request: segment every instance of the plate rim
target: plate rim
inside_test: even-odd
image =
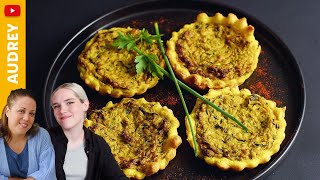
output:
[[[269,164],[258,172],[252,179],[258,179],[269,174],[273,170],[275,169],[286,156],[293,145],[300,131],[304,118],[305,114],[306,102],[306,89],[304,77],[300,66],[299,65],[297,60],[292,53],[288,47],[276,33],[263,23],[259,20],[245,11],[239,9],[235,7],[221,3],[209,1],[193,1],[188,1],[181,7],[175,7],[181,9],[195,9],[190,8],[190,4],[196,4],[202,7],[205,4],[215,6],[219,6],[231,10],[236,13],[243,15],[248,19],[250,19],[250,24],[254,24],[259,25],[256,27],[262,27],[258,30],[262,30],[271,35],[271,37],[275,39],[276,43],[279,43],[281,47],[286,51],[285,54],[290,56],[290,61],[298,74],[299,80],[300,85],[299,92],[301,96],[299,101],[303,102],[301,108],[300,117],[298,117],[299,123],[293,134],[291,134],[291,138],[289,139],[287,144],[283,147],[282,151],[278,151],[278,157],[273,160],[268,162]],[[91,27],[100,21],[106,18],[115,14],[142,6],[154,5],[155,3],[162,4],[174,4],[173,1],[179,2],[179,0],[149,0],[145,1],[138,2],[118,8],[103,15],[97,18],[79,30],[61,49],[56,56],[53,61],[46,77],[42,97],[42,108],[46,122],[47,127],[53,127],[48,120],[52,117],[48,117],[48,113],[52,115],[52,111],[51,106],[47,106],[47,101],[51,99],[51,94],[53,89],[51,86],[51,91],[48,92],[48,85],[50,88],[49,82],[55,82],[56,77],[53,81],[49,81],[51,80],[50,76],[54,70],[56,65],[63,54],[72,44],[75,40],[81,36],[88,36],[82,41],[85,41],[98,31],[102,26],[98,28]],[[91,35],[83,35],[87,31],[92,32],[91,28],[95,29]],[[82,44],[76,43],[79,44],[72,48],[72,51],[68,54],[71,54],[78,46]],[[168,8],[164,7],[160,8],[164,10]],[[63,59],[68,59],[69,55],[68,57]],[[160,9],[154,8],[158,10]]]

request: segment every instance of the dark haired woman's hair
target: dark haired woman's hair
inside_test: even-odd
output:
[[[6,105],[4,107],[2,111],[2,115],[0,123],[0,137],[2,137],[7,141],[9,141],[11,138],[11,134],[10,130],[8,126],[8,118],[6,115],[6,107],[11,108],[17,99],[23,97],[29,97],[33,99],[36,103],[36,99],[32,92],[26,89],[16,89],[11,91],[7,99]],[[39,129],[39,125],[35,123],[33,123],[32,127],[27,131],[27,135],[29,135],[33,136],[37,133]]]

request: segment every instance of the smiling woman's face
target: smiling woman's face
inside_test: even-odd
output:
[[[84,119],[85,119],[85,114],[88,109],[89,105],[88,101],[81,102],[79,98],[75,96],[74,92],[68,89],[64,89],[62,88],[55,92],[52,97],[52,106],[54,113],[54,115],[58,123],[63,129],[64,130],[71,130],[74,128],[82,128]]]
[[[8,126],[12,135],[14,136],[17,135],[26,135],[27,131],[31,128],[34,122],[35,118],[36,108],[36,104],[35,100],[27,96],[23,96],[25,97],[18,97],[16,98],[11,106],[6,108],[6,115],[8,118]]]

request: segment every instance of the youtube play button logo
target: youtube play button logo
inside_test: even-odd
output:
[[[6,5],[4,9],[5,16],[20,16],[20,6],[18,5]]]

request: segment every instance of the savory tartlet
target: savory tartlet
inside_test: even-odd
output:
[[[246,18],[237,19],[239,18],[231,13],[226,17],[217,12],[214,16],[210,17],[205,13],[200,13],[194,23],[187,24],[177,32],[173,32],[171,38],[167,42],[167,55],[174,70],[177,75],[188,84],[201,90],[214,89],[237,86],[241,85],[256,69],[261,48],[254,35],[254,27],[248,24]]]
[[[95,110],[85,122],[85,126],[104,138],[109,145],[114,156],[120,167],[128,178],[142,179],[146,176],[149,176],[165,168],[168,164],[176,155],[176,150],[182,141],[180,136],[178,134],[177,129],[179,126],[179,122],[170,109],[165,106],[161,106],[159,102],[148,102],[143,98],[138,99],[128,98],[124,98],[118,103],[114,104],[110,101],[106,106],[99,110]]]
[[[107,94],[115,98],[122,97],[131,97],[145,92],[149,89],[155,86],[158,82],[158,77],[153,77],[151,73],[145,71],[138,74],[136,72],[136,67],[135,58],[138,54],[132,50],[130,52],[126,49],[120,49],[113,45],[120,33],[131,36],[135,39],[139,39],[142,30],[129,28],[113,27],[115,28],[101,30],[90,40],[86,44],[84,49],[79,56],[77,67],[80,73],[80,76],[88,86],[94,89],[103,95]],[[164,67],[165,63],[156,42],[149,45],[144,41],[137,40],[136,43],[138,48],[148,54],[154,54],[159,58],[159,62],[157,62],[160,66]]]
[[[276,107],[276,103],[256,94],[251,94],[249,90],[245,89],[240,90],[237,88],[226,88],[217,90],[209,90],[205,97],[218,106],[232,115],[245,125],[249,129],[248,133],[233,121],[229,119],[216,110],[199,99],[198,99],[194,108],[191,114],[191,123],[194,130],[195,128],[196,145],[199,150],[199,157],[205,160],[205,162],[211,165],[216,166],[224,170],[232,169],[237,171],[241,171],[245,168],[251,169],[270,160],[271,156],[278,152],[281,144],[285,137],[285,126],[286,128],[285,113],[286,107]],[[188,142],[192,148],[194,148],[192,136],[187,119],[186,122],[186,129]]]

